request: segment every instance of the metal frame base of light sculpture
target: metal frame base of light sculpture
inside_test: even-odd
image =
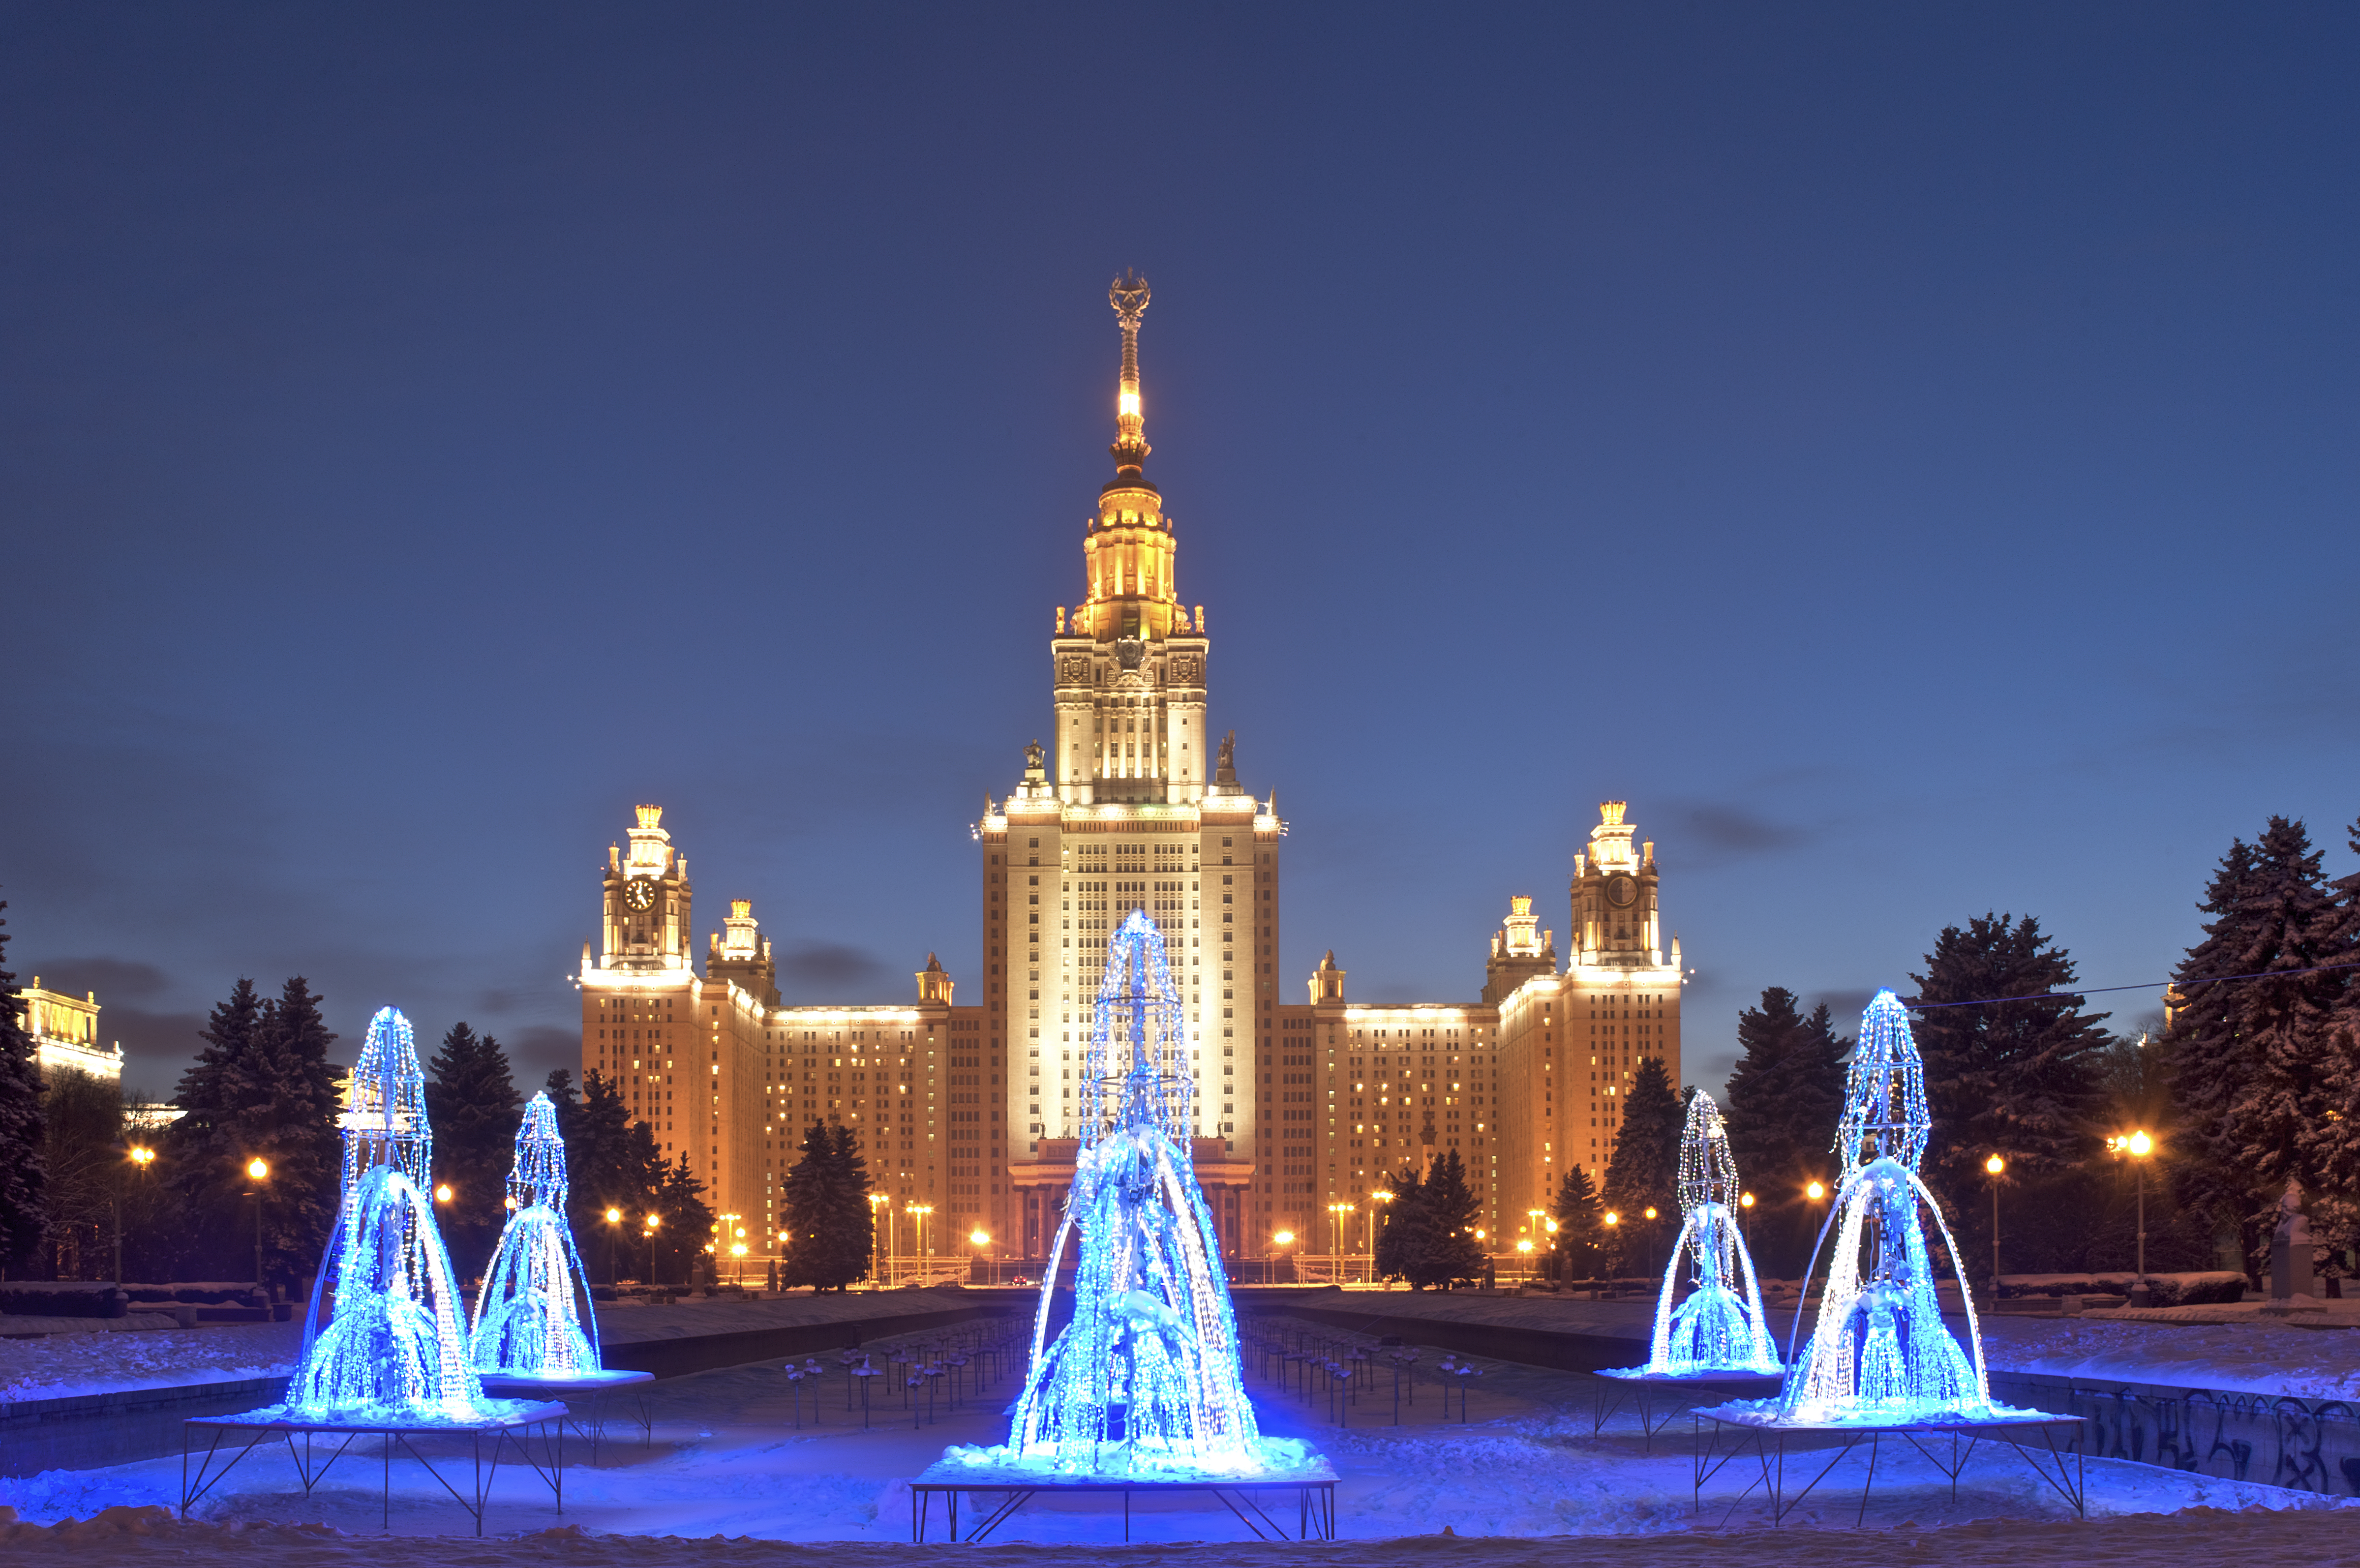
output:
[[[1978,1324],[1963,1275],[1959,1279],[1969,1330],[1965,1347],[1944,1325],[1920,1206],[1931,1215],[1954,1264],[1961,1255],[1935,1198],[1917,1173],[1931,1128],[1920,1062],[1903,1007],[1891,990],[1880,990],[1866,1008],[1835,1145],[1843,1160],[1842,1176],[1805,1276],[1807,1283],[1833,1235],[1829,1273],[1809,1342],[1791,1365],[1779,1397],[1706,1413],[1763,1426],[1811,1427],[2003,1424],[2059,1419],[1992,1400]]]
[[[586,1280],[565,1214],[568,1181],[564,1144],[557,1130],[555,1107],[546,1093],[536,1093],[527,1104],[515,1140],[513,1167],[506,1187],[509,1216],[484,1279],[470,1335],[471,1359],[478,1371],[552,1378],[595,1377],[601,1368],[596,1322]]]
[[[342,1203],[307,1312],[302,1356],[277,1418],[310,1424],[469,1425],[507,1419],[523,1406],[486,1397],[468,1358],[465,1309],[435,1221],[430,1175],[432,1138],[424,1104],[423,1081],[411,1027],[399,1010],[386,1007],[372,1018],[340,1120],[343,1145]],[[333,1291],[333,1317],[322,1323],[322,1305]]]
[[[1157,925],[1134,909],[1111,938],[1084,1070],[1076,1171],[1043,1278],[1027,1379],[1004,1447],[949,1449],[941,1468],[1147,1482],[1283,1475],[1325,1467],[1301,1442],[1262,1438],[1242,1383],[1235,1323],[1217,1232],[1189,1160],[1194,1057]],[[1076,1258],[1073,1321],[1049,1344],[1046,1332],[1059,1272],[1070,1247]]]
[[[1653,1330],[1650,1358],[1644,1367],[1610,1371],[1605,1376],[1672,1379],[1778,1376],[1783,1370],[1764,1310],[1755,1269],[1734,1215],[1742,1192],[1718,1105],[1701,1090],[1690,1097],[1681,1150],[1678,1192],[1683,1225],[1663,1279]],[[1677,1283],[1684,1264],[1688,1264],[1692,1289],[1675,1307]]]

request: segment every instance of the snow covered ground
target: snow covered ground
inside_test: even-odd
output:
[[[715,1538],[886,1545],[909,1540],[910,1478],[954,1443],[992,1443],[1004,1436],[1007,1384],[976,1408],[918,1431],[880,1390],[873,1431],[845,1416],[840,1376],[803,1396],[804,1430],[794,1431],[794,1389],[776,1366],[764,1363],[655,1384],[655,1443],[607,1444],[595,1465],[569,1466],[562,1519],[542,1483],[520,1467],[500,1471],[487,1529],[542,1541],[508,1550],[563,1557],[573,1538],[533,1538],[555,1526],[578,1527],[598,1537]],[[1385,1378],[1376,1379],[1344,1431],[1328,1424],[1317,1402],[1260,1385],[1254,1390],[1267,1432],[1312,1441],[1338,1469],[1338,1530],[1347,1541],[1579,1535],[1668,1540],[1759,1530],[1765,1513],[1739,1465],[1708,1482],[1701,1511],[1693,1513],[1685,1431],[1646,1451],[1628,1421],[1590,1434],[1588,1383],[1568,1376],[1496,1363],[1479,1383],[1470,1424],[1445,1420],[1431,1384],[1395,1428]],[[2004,1450],[1982,1452],[1967,1469],[1957,1501],[1929,1465],[1887,1447],[1865,1517],[1879,1530],[1923,1530],[2006,1519],[2012,1530],[2051,1522],[2086,1532],[2063,1501]],[[377,1465],[350,1460],[307,1499],[284,1453],[258,1451],[195,1511],[212,1533],[163,1532],[199,1555],[253,1550],[226,1529],[267,1519],[369,1534],[378,1530]],[[2089,1463],[2093,1519],[2181,1514],[2184,1509],[2331,1511],[2360,1540],[2360,1510],[2323,1497],[2122,1463]],[[38,1525],[177,1501],[178,1457],[0,1483],[0,1499]],[[1000,1528],[995,1541],[1103,1548],[1120,1541],[1120,1513],[1105,1498],[1030,1504]],[[1133,1507],[1133,1539],[1143,1542],[1232,1541],[1244,1532],[1225,1508],[1205,1497],[1178,1497]],[[410,1461],[396,1458],[394,1533],[413,1537],[465,1535],[466,1515]],[[1791,1520],[1790,1530],[1852,1524],[1863,1460],[1847,1460]]]
[[[2024,1568],[2052,1563],[2080,1568],[2187,1568],[2187,1564],[2244,1560],[2321,1564],[2352,1561],[2352,1519],[2342,1513],[2200,1510],[2063,1522],[1989,1521],[1944,1529],[1910,1525],[1867,1530],[1696,1531],[1586,1540],[1573,1559],[1565,1540],[1417,1536],[1328,1548],[1285,1541],[1058,1548],[1056,1568],[1302,1568],[1306,1562],[1371,1568],[1563,1568],[1571,1560],[1590,1568],[1860,1568],[1939,1563],[1945,1568]],[[1043,1554],[1032,1545],[928,1548],[926,1557],[905,1546],[837,1543],[815,1546],[747,1538],[598,1537],[564,1525],[491,1539],[408,1540],[399,1549],[403,1568],[904,1568],[945,1554],[990,1568],[1034,1568]],[[388,1557],[385,1538],[321,1526],[176,1522],[159,1509],[117,1509],[93,1520],[54,1527],[0,1526],[0,1545],[11,1563],[67,1564],[97,1555],[112,1568],[247,1568],[259,1560],[278,1568],[382,1568]]]
[[[2261,1314],[2259,1306],[2158,1309],[2131,1313],[2114,1310],[2075,1317],[1998,1314],[1980,1318],[1987,1361],[1994,1370],[2288,1395],[2307,1399],[2360,1399],[2360,1301],[2322,1303],[2328,1310],[2289,1321]],[[1335,1312],[1646,1339],[1652,1319],[1653,1301],[1599,1301],[1462,1293],[1348,1290],[1305,1297],[1305,1304]],[[1793,1313],[1774,1309],[1770,1315],[1783,1345]],[[1964,1317],[1952,1317],[1953,1331],[1963,1332]]]
[[[92,1332],[108,1320],[65,1320],[72,1330],[36,1339],[0,1339],[0,1403],[290,1375],[301,1346],[301,1323],[208,1325],[188,1331],[164,1327],[153,1333]],[[689,1300],[660,1308],[633,1303],[602,1305],[599,1311],[601,1334],[614,1345],[815,1323],[845,1323],[848,1343],[861,1320],[975,1306],[984,1292],[880,1291],[820,1295],[803,1293],[763,1301],[725,1297]],[[1,1334],[60,1320],[0,1318]]]
[[[0,1404],[119,1390],[170,1387],[288,1375],[300,1346],[301,1324],[252,1323],[145,1332],[57,1334],[45,1338],[0,1340]]]
[[[2211,1309],[2160,1309],[2125,1319],[2112,1312],[2077,1317],[1999,1317],[1983,1321],[1986,1358],[1994,1369],[2162,1385],[2284,1395],[2311,1399],[2360,1399],[2360,1321],[2350,1326],[2307,1328],[2252,1313],[2238,1322],[2210,1323],[2172,1321],[2165,1312],[2203,1312]]]

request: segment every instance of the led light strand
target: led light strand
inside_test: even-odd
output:
[[[1107,1475],[1250,1475],[1303,1464],[1302,1445],[1264,1441],[1242,1384],[1235,1323],[1215,1225],[1185,1153],[1193,1084],[1183,1015],[1156,923],[1134,909],[1111,938],[1086,1058],[1082,1149],[1043,1279],[1026,1383],[1004,1448],[956,1451],[967,1462],[1060,1474]],[[1076,1257],[1073,1322],[1050,1344],[1047,1315],[1070,1236]]]
[[[400,1011],[388,1007],[372,1018],[342,1116],[343,1178],[339,1214],[307,1312],[302,1357],[289,1389],[287,1407],[306,1417],[466,1422],[492,1414],[468,1357],[465,1312],[435,1219],[430,1183],[432,1139],[413,1031]],[[322,1323],[322,1305],[333,1291],[333,1317]]]
[[[478,1298],[470,1339],[471,1360],[479,1370],[554,1377],[578,1376],[602,1369],[596,1324],[586,1279],[564,1212],[569,1186],[563,1141],[557,1131],[555,1107],[544,1091],[528,1102],[516,1138],[507,1195],[510,1212]]]
[[[1677,1194],[1683,1210],[1682,1227],[1662,1280],[1645,1375],[1680,1377],[1720,1371],[1739,1371],[1775,1375],[1782,1369],[1763,1308],[1755,1269],[1732,1214],[1741,1188],[1717,1103],[1700,1090],[1690,1096],[1681,1150]],[[1686,1298],[1674,1305],[1682,1262],[1690,1264],[1693,1286]]]
[[[1806,1276],[1808,1280],[1831,1232],[1835,1239],[1820,1307],[1808,1344],[1790,1369],[1777,1409],[1788,1420],[1817,1423],[1905,1421],[1936,1417],[1988,1418],[2008,1413],[1991,1399],[1979,1327],[1962,1276],[1971,1347],[1965,1351],[1945,1327],[1918,1205],[1931,1213],[1955,1266],[1958,1249],[1934,1196],[1916,1172],[1932,1127],[1924,1094],[1922,1066],[1902,1007],[1889,989],[1871,1000],[1851,1069],[1838,1144],[1846,1171]]]

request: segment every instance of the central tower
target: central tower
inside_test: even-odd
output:
[[[1083,539],[1086,600],[1070,612],[1060,606],[1052,648],[1056,728],[1054,778],[1059,800],[1074,803],[1192,801],[1203,797],[1207,780],[1205,671],[1207,648],[1200,605],[1193,620],[1176,593],[1175,526],[1142,467],[1151,450],[1144,437],[1138,349],[1139,330],[1151,296],[1145,279],[1126,274],[1112,285],[1109,297],[1121,330],[1122,353],[1117,402],[1116,476],[1102,490]]]
[[[1160,928],[1185,1025],[1193,1094],[1191,1158],[1227,1248],[1235,1256],[1262,1120],[1256,1060],[1273,1021],[1279,819],[1238,784],[1229,739],[1207,751],[1205,614],[1180,602],[1175,524],[1148,477],[1138,334],[1151,295],[1145,279],[1126,273],[1109,291],[1121,336],[1112,477],[1085,524],[1083,601],[1056,607],[1051,645],[1054,742],[1028,746],[1023,779],[976,825],[984,851],[985,1001],[994,1029],[1005,1028],[1006,1077],[993,1085],[1007,1127],[1006,1183],[1021,1212],[1008,1214],[1010,1250],[1041,1258],[1056,1223],[1056,1205],[1072,1180],[1085,1112],[1083,1055],[1109,942],[1130,912],[1142,912]]]

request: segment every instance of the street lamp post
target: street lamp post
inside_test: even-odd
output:
[[[1750,1216],[1756,1202],[1755,1196],[1750,1192],[1744,1192],[1740,1195],[1739,1203],[1741,1211],[1741,1234],[1750,1248]]]
[[[913,1203],[905,1206],[903,1212],[912,1215],[917,1228],[913,1240],[913,1253],[917,1259],[922,1282],[930,1277],[925,1244],[926,1218],[934,1211],[932,1204]]]
[[[120,1208],[121,1193],[119,1181],[113,1202],[115,1279],[119,1289],[123,1279],[123,1226]],[[155,1156],[154,1150],[143,1146],[131,1146],[126,1151],[126,1157],[137,1173],[143,1175]]]
[[[1995,1151],[1988,1157],[1983,1167],[1991,1180],[1992,1204],[1993,1300],[1995,1312],[2000,1291],[1999,1189],[2001,1178],[2006,1168],[2006,1160]]]
[[[2133,1158],[2136,1175],[2136,1262],[2137,1275],[2130,1303],[2134,1307],[2147,1307],[2152,1300],[2145,1268],[2145,1246],[2147,1235],[2144,1220],[2144,1171],[2146,1162],[2154,1147],[2153,1139],[2142,1128],[2111,1140],[2110,1147]]]
[[[1371,1202],[1368,1214],[1369,1228],[1369,1278],[1373,1284],[1377,1277],[1374,1262],[1374,1243],[1379,1204],[1385,1205],[1389,1217],[1389,1208],[1396,1194],[1389,1190],[1379,1189],[1371,1192],[1370,1195]]]
[[[1644,1211],[1644,1216],[1648,1223],[1647,1256],[1649,1275],[1653,1275],[1657,1269],[1655,1246],[1658,1236],[1658,1210],[1655,1205],[1648,1205]]]
[[[652,1286],[655,1282],[657,1252],[656,1240],[661,1225],[661,1214],[650,1213],[644,1216],[643,1231],[649,1246],[649,1284]]]
[[[867,1199],[872,1214],[871,1256],[879,1259],[876,1274],[877,1288],[890,1288],[890,1236],[891,1225],[891,1200],[889,1194],[870,1193]],[[886,1214],[889,1236],[889,1249],[880,1255],[877,1217],[880,1209]]]
[[[258,1157],[249,1160],[246,1171],[252,1182],[256,1207],[255,1255],[257,1292],[264,1290],[264,1251],[263,1184],[269,1175],[270,1167],[266,1160]]]
[[[609,1283],[611,1287],[619,1284],[617,1247],[620,1222],[623,1216],[620,1208],[611,1206],[605,1211],[605,1219],[609,1230]]]
[[[1331,1215],[1331,1274],[1340,1284],[1341,1230],[1347,1215],[1354,1211],[1355,1205],[1339,1202],[1327,1205]]]
[[[970,1233],[968,1239],[972,1248],[983,1254],[987,1264],[987,1283],[997,1285],[996,1273],[989,1249],[991,1239],[989,1234],[978,1228]]]

